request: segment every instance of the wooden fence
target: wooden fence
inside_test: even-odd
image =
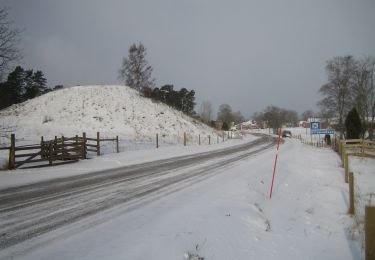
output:
[[[360,188],[356,182],[355,176],[350,170],[349,160],[350,156],[364,157],[369,158],[375,158],[375,142],[361,139],[337,140],[336,141],[337,144],[336,149],[341,158],[345,172],[345,180],[349,185],[349,203],[348,214],[354,215],[354,221],[359,227],[360,233],[363,232],[365,255],[365,259],[375,259],[375,207],[366,205],[361,197],[365,195],[359,195]]]
[[[308,139],[302,138],[302,135],[298,134],[300,135],[294,135],[291,137],[300,140],[301,143],[315,147],[320,148],[331,148],[334,150],[336,150],[336,138],[334,138],[330,139],[330,144],[327,144],[326,140],[324,138],[317,140]]]
[[[340,140],[338,144],[338,151],[341,157],[342,161],[345,171],[345,180],[348,184],[349,178],[349,156],[355,156],[362,157],[375,158],[375,142],[361,139],[350,139],[346,140]]]
[[[9,147],[1,147],[0,150],[9,150],[9,169],[15,169],[21,167],[26,168],[31,168],[49,166],[75,162],[81,159],[86,159],[89,152],[94,153],[99,156],[101,155],[101,149],[102,143],[108,141],[116,143],[116,151],[119,152],[119,138],[100,138],[100,134],[98,131],[95,138],[87,137],[86,133],[82,133],[82,136],[66,137],[67,136],[56,137],[51,140],[45,140],[43,136],[42,136],[39,144],[16,146],[16,139],[14,134],[11,135],[11,143]],[[204,136],[199,135],[194,137],[184,132],[182,141],[184,146],[191,144],[206,144],[211,145],[215,139],[212,139],[212,135]],[[226,132],[224,131],[219,135],[217,135],[217,143],[230,139],[235,138],[234,133],[230,131]],[[156,134],[156,148],[160,147],[160,138],[159,134]]]
[[[87,138],[85,133],[80,136],[69,137],[61,136],[59,139],[56,135],[53,140],[45,140],[41,136],[41,142],[37,144],[21,146],[16,146],[16,139],[14,134],[11,135],[11,142],[10,147],[3,147],[2,150],[9,149],[9,169],[15,169],[25,165],[26,164],[35,164],[26,168],[31,168],[48,166],[57,165],[75,162],[81,159],[87,159],[87,152],[95,152],[99,157],[100,153],[100,148],[101,142],[110,141],[116,141],[116,151],[119,152],[119,141],[118,137],[110,139],[100,139],[100,134],[98,131],[96,138]]]
[[[196,144],[200,145],[205,144],[211,145],[215,142],[215,138],[214,140],[211,135],[203,136],[200,135],[196,136],[189,135],[188,133],[184,132],[182,136],[182,139],[178,138],[178,143],[182,142],[183,146],[187,146],[191,144]],[[219,138],[219,134],[217,134],[217,139],[216,141],[217,145],[221,141],[223,142],[230,139],[241,138],[243,138],[237,134],[237,138],[236,135],[231,131],[222,131]],[[157,133],[155,137],[155,140],[156,148],[160,148],[160,141],[163,139],[164,135],[161,135]]]

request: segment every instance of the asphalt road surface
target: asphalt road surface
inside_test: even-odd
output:
[[[86,218],[100,212],[116,207],[126,205],[136,200],[141,200],[165,193],[173,192],[187,185],[191,185],[214,175],[222,168],[228,167],[237,162],[271,147],[275,144],[276,139],[268,136],[261,135],[254,141],[220,150],[156,161],[88,174],[52,180],[8,189],[0,190],[0,250],[11,247],[21,242]]]

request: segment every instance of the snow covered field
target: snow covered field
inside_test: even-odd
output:
[[[359,259],[363,257],[357,241],[352,240],[352,218],[346,214],[348,207],[348,188],[344,181],[340,158],[330,149],[310,147],[292,139],[288,139],[280,148],[276,179],[272,199],[268,199],[275,150],[269,149],[233,165],[219,169],[215,176],[178,191],[163,195],[135,206],[120,206],[30,240],[0,252],[0,259],[13,256],[17,259],[201,259]],[[143,151],[129,152],[129,157],[118,155],[110,155],[96,159],[104,163],[108,159],[122,164],[171,156],[176,155],[176,148],[168,147],[158,153]],[[195,146],[184,150],[188,153],[196,152],[200,149],[214,149]],[[15,180],[12,185],[16,183],[28,182],[28,180]],[[84,162],[79,162],[80,168],[85,168]],[[47,173],[34,173],[38,177]],[[4,180],[4,176],[12,175],[1,175],[1,184]],[[97,167],[106,167],[98,162]]]

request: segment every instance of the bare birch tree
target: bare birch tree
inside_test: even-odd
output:
[[[12,29],[12,22],[8,18],[8,8],[1,8],[0,11],[0,81],[2,81],[4,76],[10,68],[12,62],[19,60],[21,57],[20,52],[18,48],[19,38],[18,38],[20,31],[17,29]]]
[[[203,101],[201,104],[200,113],[201,117],[205,123],[209,123],[211,121],[212,113],[212,106],[211,102],[207,101]]]
[[[338,122],[338,129],[342,135],[344,131],[344,122],[345,118],[353,103],[353,95],[352,97],[351,92],[353,81],[353,73],[355,66],[355,59],[351,56],[347,56],[343,57],[336,57],[328,61],[326,67],[326,72],[328,76],[328,82],[322,86],[318,91],[324,96],[322,100],[317,103],[322,109],[328,113],[330,113],[336,117]]]
[[[119,71],[119,79],[124,82],[126,86],[139,90],[139,91],[146,87],[149,88],[153,88],[155,84],[155,80],[151,75],[153,70],[152,66],[148,64],[148,63],[145,57],[146,55],[146,49],[142,43],[139,43],[138,46],[136,44],[132,44],[129,49],[128,57],[123,59],[122,66]]]
[[[354,100],[353,107],[357,107],[356,108],[361,119],[364,131],[369,130],[374,126],[369,126],[369,120],[371,116],[371,106],[373,102],[373,85],[371,81],[373,78],[374,68],[375,64],[375,60],[370,57],[366,57],[357,61],[353,74],[353,89],[352,89]],[[363,137],[364,133],[363,131],[362,135]]]

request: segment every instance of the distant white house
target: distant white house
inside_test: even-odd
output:
[[[254,120],[248,120],[250,121],[243,122],[237,125],[236,126],[237,129],[242,130],[240,129],[245,130],[258,129],[259,127],[256,121]]]

